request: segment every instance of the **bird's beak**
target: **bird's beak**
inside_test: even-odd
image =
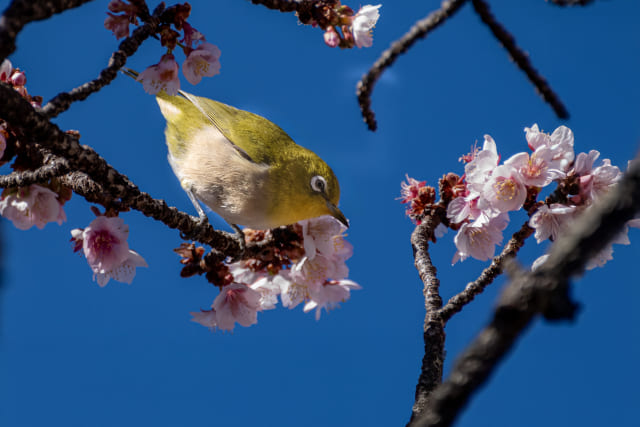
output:
[[[326,200],[326,204],[332,216],[337,219],[337,220],[348,228],[349,228],[349,222],[339,208],[332,203],[328,200]]]

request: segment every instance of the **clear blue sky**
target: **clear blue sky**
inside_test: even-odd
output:
[[[149,262],[130,286],[113,281],[99,289],[84,258],[71,252],[70,229],[87,226],[93,216],[86,201],[76,196],[65,206],[68,222],[20,232],[3,219],[3,278],[0,342],[0,426],[280,426],[399,426],[408,421],[423,352],[422,325],[424,314],[422,285],[414,269],[409,237],[413,227],[396,199],[405,173],[433,184],[446,172],[463,170],[457,159],[486,134],[493,135],[504,158],[526,149],[523,128],[536,123],[549,132],[562,123],[574,130],[576,152],[596,149],[623,169],[640,142],[640,33],[637,27],[640,3],[628,1],[599,1],[587,8],[557,8],[542,0],[521,2],[492,1],[493,12],[510,30],[566,104],[572,116],[567,122],[557,119],[467,4],[453,19],[398,60],[377,85],[372,99],[380,130],[371,134],[361,121],[354,93],[356,82],[380,53],[418,19],[439,6],[439,1],[392,1],[383,4],[372,48],[341,51],[325,47],[320,30],[298,24],[294,15],[271,11],[243,0],[194,1],[191,23],[221,49],[222,73],[192,88],[183,78],[183,89],[265,115],[287,131],[299,143],[317,152],[332,166],[342,185],[341,207],[351,222],[348,239],[354,246],[349,276],[363,286],[349,301],[316,322],[312,314],[281,308],[259,314],[257,325],[217,334],[190,321],[190,311],[208,307],[218,292],[202,278],[180,279],[178,257],[171,251],[181,243],[178,233],[136,212],[122,214],[130,229],[129,245]],[[616,246],[612,262],[576,281],[572,294],[583,307],[574,324],[549,324],[538,319],[459,419],[458,426],[636,426],[637,418],[640,343],[638,302],[640,287],[634,267],[640,257],[640,231],[630,232],[631,246]],[[103,91],[77,104],[55,121],[64,129],[79,129],[83,143],[90,145],[149,194],[192,214],[194,209],[167,165],[162,119],[153,98],[124,75]],[[95,77],[119,42],[103,26],[107,1],[97,1],[40,23],[29,24],[18,38],[18,51],[9,59],[27,71],[29,93],[49,98]],[[486,322],[504,280],[500,280],[446,325],[447,372],[455,357]],[[485,264],[471,259],[452,267],[452,232],[432,249],[445,299],[476,277]],[[139,70],[158,61],[163,50],[150,40],[128,64]],[[545,249],[531,241],[518,259],[527,265]],[[525,216],[513,215],[509,233],[521,225]],[[211,215],[214,226],[226,226]]]

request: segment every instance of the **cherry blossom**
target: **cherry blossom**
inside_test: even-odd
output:
[[[324,38],[325,44],[330,47],[334,48],[338,46],[340,42],[340,37],[336,31],[334,27],[330,26],[325,32],[323,36]]]
[[[218,47],[210,43],[204,42],[195,49],[190,52],[187,57],[182,66],[182,70],[187,80],[194,85],[199,83],[204,76],[211,77],[220,73],[221,66],[219,60],[221,53]]]
[[[470,162],[465,165],[465,178],[468,184],[468,190],[479,195],[483,190],[485,184],[498,164],[500,159],[497,151],[497,147],[495,142],[491,136],[485,134],[484,139],[483,149],[476,153]]]
[[[143,83],[144,90],[148,93],[154,95],[163,90],[169,95],[176,95],[180,87],[180,82],[178,76],[179,67],[173,54],[164,54],[159,63],[151,66],[146,69],[138,76],[137,80]]]
[[[130,32],[129,28],[130,22],[130,18],[125,15],[116,15],[107,12],[108,15],[104,22],[105,29],[112,31],[115,37],[119,39],[129,36]]]
[[[303,310],[306,312],[316,309],[315,316],[317,321],[320,319],[322,308],[323,308],[327,311],[336,307],[338,303],[348,301],[351,289],[361,289],[361,287],[356,283],[350,280],[330,280],[315,288],[310,295],[310,299],[305,305]]]
[[[566,226],[568,222],[573,216],[576,211],[576,207],[555,203],[550,206],[542,205],[531,217],[529,221],[529,226],[535,229],[535,238],[538,243],[548,239],[555,240]]]
[[[478,219],[471,223],[466,223],[462,225],[454,239],[457,250],[451,264],[455,264],[458,260],[462,261],[470,256],[479,260],[487,260],[493,257],[495,252],[495,245],[501,244],[503,238],[502,232],[508,224],[509,218],[507,213],[502,213],[490,219],[486,214],[482,214]]]
[[[527,191],[522,177],[514,167],[505,164],[499,166],[494,169],[492,174],[485,184],[478,205],[479,209],[484,210],[490,207],[499,212],[505,212],[517,210],[521,207],[526,199]]]
[[[525,152],[518,153],[507,160],[503,164],[514,167],[518,172],[522,178],[523,183],[528,186],[543,187],[549,184],[554,180],[563,178],[565,174],[562,170],[556,169],[550,167],[553,161],[552,151],[548,146],[544,145],[538,148],[530,155]]]
[[[565,126],[561,126],[555,129],[551,135],[541,132],[536,123],[530,128],[525,128],[526,139],[531,150],[535,151],[542,146],[547,146],[551,150],[552,156],[552,161],[549,166],[551,168],[566,171],[574,159],[574,137],[572,131]]]
[[[114,217],[98,216],[84,229],[76,229],[71,232],[75,252],[81,247],[89,265],[94,273],[94,278],[100,287],[104,287],[111,279],[125,283],[130,284],[135,276],[137,267],[148,267],[145,261],[137,252],[130,250],[127,241],[129,231],[122,218]]]
[[[380,5],[373,6],[371,5],[365,5],[359,10],[353,18],[352,25],[350,29],[357,47],[371,47],[373,42],[372,31],[376,24],[380,16],[378,9],[382,6]]]
[[[26,230],[35,225],[38,229],[43,229],[46,224],[50,222],[57,222],[59,225],[66,220],[66,216],[62,206],[64,202],[60,201],[59,195],[48,188],[35,184],[17,189],[5,189],[2,193],[2,198],[0,201],[0,214],[13,222],[14,226],[22,230]]]
[[[218,328],[230,331],[234,329],[236,322],[243,326],[247,327],[257,323],[257,311],[260,310],[260,293],[250,288],[244,284],[233,283],[224,287],[214,301],[211,307],[215,312],[215,320]]]

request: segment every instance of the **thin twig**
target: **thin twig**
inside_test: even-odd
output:
[[[383,52],[370,69],[366,75],[358,82],[356,92],[363,118],[369,129],[374,132],[377,128],[377,124],[373,110],[371,108],[371,96],[375,84],[385,70],[393,64],[398,57],[409,49],[419,39],[425,38],[429,33],[443,23],[459,9],[467,0],[447,0],[442,3],[441,8],[431,13],[426,17],[414,24],[404,36],[392,43],[390,47]]]
[[[440,311],[440,315],[445,323],[455,314],[460,311],[465,305],[469,303],[479,294],[501,274],[506,260],[515,256],[526,240],[535,230],[529,226],[526,221],[519,230],[513,234],[511,238],[500,254],[492,260],[491,265],[484,269],[480,276],[473,282],[468,283],[464,290],[450,299]]]
[[[626,222],[634,217],[640,210],[640,155],[631,164],[628,171],[616,187],[597,204],[584,212],[552,246],[547,261],[534,272],[513,272],[511,281],[502,294],[491,321],[459,358],[446,381],[431,394],[421,417],[414,426],[450,426],[473,393],[482,386],[534,317],[539,313],[548,319],[572,319],[577,306],[569,299],[569,279],[582,273],[588,260],[608,245],[610,241],[626,227]]]
[[[442,300],[439,294],[439,281],[436,275],[436,269],[433,265],[428,250],[429,242],[435,229],[440,222],[438,216],[426,215],[421,224],[417,226],[412,234],[411,239],[416,268],[424,285],[423,292],[425,300],[426,315],[424,325],[424,336],[425,350],[422,362],[421,372],[416,386],[415,399],[412,411],[411,420],[420,415],[426,406],[428,398],[433,390],[442,380],[442,372],[444,360],[444,344],[445,340],[444,323],[439,315],[439,311],[442,306]]]
[[[80,101],[85,99],[90,95],[98,91],[105,86],[111,83],[116,77],[120,68],[125,65],[127,58],[133,55],[137,50],[144,40],[155,33],[159,22],[155,15],[150,21],[135,29],[130,37],[128,37],[120,43],[119,49],[112,54],[107,67],[100,72],[99,77],[76,88],[68,92],[64,92],[57,95],[43,107],[42,111],[44,115],[51,119],[68,109],[71,104],[75,101]]]
[[[92,0],[13,0],[0,18],[0,63],[12,53],[16,50],[15,40],[17,35],[27,23],[34,21],[47,19],[53,15],[69,9],[77,7]]]
[[[482,20],[490,29],[493,34],[507,51],[512,59],[520,69],[524,72],[544,101],[550,104],[557,116],[562,119],[567,119],[569,114],[563,103],[551,88],[547,82],[537,71],[530,62],[528,54],[518,47],[513,36],[497,21],[491,13],[489,6],[484,0],[471,0],[476,11]]]

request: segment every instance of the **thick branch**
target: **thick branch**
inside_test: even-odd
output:
[[[524,72],[544,101],[550,104],[558,117],[564,119],[568,118],[569,114],[562,102],[554,92],[543,77],[538,73],[529,60],[529,55],[518,47],[513,37],[492,15],[488,4],[483,0],[471,0],[476,11],[482,20],[489,28],[493,34],[507,51],[512,59],[520,69]]]
[[[141,191],[125,176],[120,174],[92,149],[87,146],[80,146],[76,138],[62,131],[39,113],[13,89],[5,84],[0,84],[0,97],[4,102],[0,103],[0,116],[12,125],[22,130],[26,137],[39,143],[53,153],[66,159],[71,169],[86,173],[94,181],[113,197],[122,199],[122,204],[141,211],[145,215],[161,221],[171,228],[180,230],[186,237],[211,246],[232,256],[240,253],[239,244],[227,233],[214,230],[209,224],[201,224],[196,219],[169,206],[163,200],[156,200]]]
[[[369,129],[373,131],[377,130],[377,125],[374,112],[371,108],[371,96],[375,84],[383,72],[394,63],[397,58],[411,47],[419,39],[425,38],[429,33],[443,23],[459,9],[467,0],[444,0],[440,9],[433,12],[423,19],[414,24],[406,34],[392,44],[388,49],[383,52],[370,69],[366,75],[358,82],[356,91],[363,118]]]
[[[416,268],[424,285],[423,292],[425,300],[426,315],[424,325],[424,335],[425,351],[422,361],[421,371],[416,388],[415,398],[411,420],[420,415],[426,405],[428,397],[433,390],[442,380],[442,372],[444,360],[444,345],[445,339],[444,324],[438,312],[442,306],[442,300],[439,294],[439,281],[436,275],[436,269],[433,265],[428,250],[429,242],[439,221],[437,216],[427,215],[422,223],[416,227],[411,237],[411,242],[414,254]]]
[[[640,210],[640,155],[632,164],[620,183],[596,205],[589,209],[573,223],[565,235],[558,239],[551,249],[548,260],[534,272],[515,274],[501,297],[491,322],[460,357],[446,381],[431,394],[423,415],[414,425],[419,426],[447,426],[451,425],[472,394],[485,382],[536,314],[541,314],[550,319],[572,319],[576,308],[568,296],[568,284],[571,277],[582,273],[589,259],[608,245],[611,240],[626,227],[626,222],[634,217]]]
[[[69,9],[77,7],[92,0],[13,0],[0,18],[0,63],[12,53],[15,51],[16,47],[15,41],[18,34],[27,23],[34,21],[47,19],[53,15]]]

